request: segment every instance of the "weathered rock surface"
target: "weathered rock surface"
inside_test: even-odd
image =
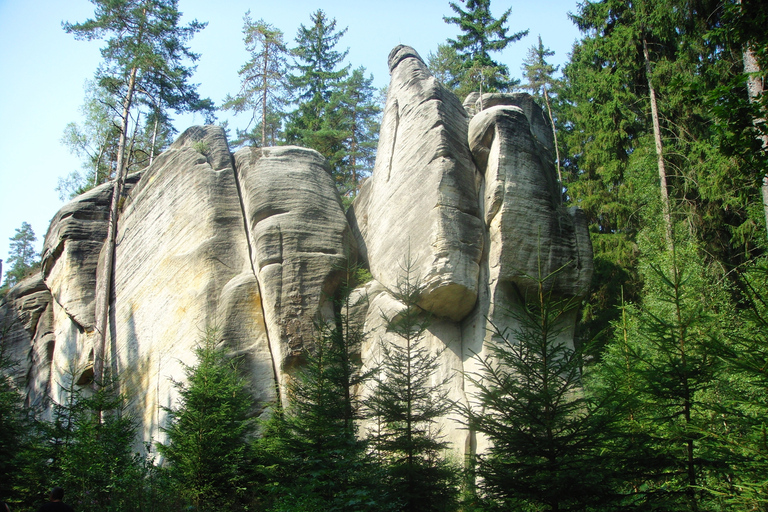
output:
[[[114,301],[111,322],[111,351],[113,363],[130,396],[135,397],[137,411],[147,433],[155,432],[164,419],[159,406],[173,406],[176,395],[172,380],[183,375],[183,367],[195,365],[195,347],[207,329],[216,328],[232,351],[246,354],[247,369],[256,398],[263,403],[274,398],[274,376],[257,284],[250,265],[249,250],[232,158],[223,130],[217,126],[191,127],[144,172],[142,179],[132,192],[120,218],[116,253]]]
[[[475,190],[475,171],[467,145],[467,115],[457,97],[443,88],[430,74],[421,58],[411,47],[398,46],[389,55],[389,68],[392,75],[383,117],[376,162],[372,175],[361,191],[350,214],[363,258],[368,262],[372,275],[387,288],[395,289],[405,260],[409,258],[426,287],[422,307],[438,316],[460,321],[472,308],[476,300],[483,231]]]
[[[270,344],[277,364],[276,371],[279,377],[306,350],[311,348],[315,319],[332,317],[331,300],[350,257],[354,259],[356,250],[337,190],[325,159],[314,150],[290,146],[270,148],[248,148],[238,151],[235,156],[238,176],[242,188],[245,219],[252,245],[252,263],[263,293],[265,315],[270,335]]]
[[[545,277],[561,269],[551,282],[559,294],[577,296],[585,293],[592,274],[591,248],[586,221],[576,210],[569,210],[560,205],[560,192],[554,168],[550,161],[542,156],[543,151],[534,130],[527,114],[519,107],[500,104],[479,112],[471,121],[469,131],[469,144],[478,167],[484,176],[483,210],[491,241],[489,249],[489,264],[492,269],[497,267],[501,281],[514,281],[520,286],[531,282],[530,278]],[[539,111],[529,115],[539,120],[540,109],[529,101],[529,110]]]
[[[171,381],[185,379],[184,367],[195,363],[194,348],[206,329],[214,326],[231,354],[243,356],[256,414],[275,400],[285,398],[286,383],[305,351],[312,349],[316,321],[333,319],[332,299],[347,268],[359,258],[369,268],[374,279],[354,291],[354,319],[367,334],[359,356],[370,369],[379,366],[383,344],[404,342],[386,330],[385,317],[396,315],[403,306],[393,295],[410,260],[410,278],[424,284],[420,306],[432,321],[421,342],[440,359],[432,386],[448,380],[446,392],[456,403],[472,403],[474,390],[466,374],[477,370],[477,356],[486,354],[493,326],[512,331],[518,326],[507,310],[517,307],[532,278],[559,271],[547,285],[559,297],[578,297],[585,293],[592,274],[591,245],[582,214],[562,207],[552,152],[552,135],[547,118],[530,96],[523,94],[471,94],[463,103],[435,81],[414,49],[399,45],[389,56],[391,78],[375,167],[346,216],[325,160],[316,151],[295,147],[245,148],[232,155],[222,128],[209,126],[188,128],[149,168],[134,176],[119,219],[106,365],[118,373],[146,438],[162,439],[160,428],[167,421],[162,408],[175,405],[177,391]],[[16,378],[32,404],[44,406],[48,393],[58,400],[59,384],[84,378],[93,357],[95,272],[105,236],[111,186],[103,185],[65,205],[53,220],[44,244],[42,274],[21,282],[0,303],[2,344],[21,365]],[[482,449],[484,441],[465,431],[453,415],[441,420],[442,432],[458,452]],[[560,336],[572,342],[573,317]]]
[[[3,355],[18,364],[12,369],[15,381],[25,386],[26,401],[27,405],[38,408],[44,408],[47,404],[54,345],[52,322],[53,318],[53,303],[50,291],[46,287],[41,273],[37,273],[23,280],[10,290],[0,303],[0,340]]]

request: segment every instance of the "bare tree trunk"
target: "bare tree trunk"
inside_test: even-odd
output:
[[[115,252],[118,213],[126,176],[125,154],[130,110],[136,82],[137,68],[133,67],[131,71],[126,96],[123,103],[122,124],[118,147],[117,162],[117,174],[114,185],[108,221],[108,227],[104,258],[100,260],[100,264],[97,270],[95,306],[96,338],[94,345],[94,387],[102,386],[103,380],[103,374],[108,324],[109,311]]]
[[[562,203],[562,186],[563,182],[560,165],[560,161],[559,148],[556,131],[552,114],[552,111],[549,99],[547,89],[545,84],[542,87],[546,106],[549,118],[552,128],[556,157],[556,164],[558,176],[559,183],[561,187],[560,198]]]
[[[743,59],[744,71],[747,76],[747,89],[750,103],[758,103],[765,90],[765,84],[763,78],[760,74],[761,70],[753,49],[747,44],[743,51]],[[753,123],[758,131],[757,136],[761,143],[761,147],[763,151],[768,150],[768,134],[760,133],[759,126],[765,123],[765,117],[758,117],[753,119]],[[768,174],[764,174],[762,182],[762,195],[766,225],[768,228]]]
[[[663,146],[661,137],[658,110],[655,90],[652,84],[651,76],[651,66],[647,43],[647,39],[643,35],[643,52],[645,63],[649,92],[651,108],[653,129],[657,159],[662,205],[662,212],[665,225],[665,232],[668,246],[672,248],[672,232],[671,211],[667,180],[667,176],[663,154]]]
[[[266,131],[267,117],[268,89],[268,81],[267,77],[268,69],[268,51],[267,53],[268,46],[265,40],[263,72],[263,85],[262,108],[262,147],[266,147]]]

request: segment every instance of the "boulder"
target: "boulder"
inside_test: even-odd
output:
[[[519,286],[528,286],[534,279],[557,273],[549,282],[556,293],[572,296],[585,295],[591,279],[592,269],[591,246],[585,218],[575,209],[567,209],[560,204],[561,194],[554,167],[550,159],[541,157],[542,150],[524,110],[516,106],[499,105],[487,108],[473,117],[469,126],[469,145],[478,168],[484,174],[483,212],[490,239],[489,266],[497,270],[500,281],[513,281]],[[534,105],[534,116],[540,115],[540,109]]]
[[[51,381],[50,377],[55,345],[53,329],[53,300],[40,272],[24,279],[11,289],[0,302],[0,343],[3,355],[15,364],[11,370],[11,375],[18,388],[25,391],[26,404],[41,410],[47,404]]]

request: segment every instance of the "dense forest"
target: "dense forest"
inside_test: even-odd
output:
[[[478,385],[480,409],[460,406],[426,384],[435,360],[419,343],[427,326],[416,312],[421,283],[405,267],[399,298],[406,311],[386,324],[404,342],[385,347],[380,372],[362,373],[354,356],[364,334],[349,320],[350,294],[338,298],[336,323],[318,326],[316,348],[291,386],[286,407],[275,405],[269,421],[255,422],[239,363],[218,349],[218,333],[212,329],[200,340],[197,364],[187,368],[187,380],[177,384],[181,400],[171,408],[166,442],[156,445],[164,464],[133,452],[138,434],[119,391],[119,377],[97,369],[94,390],[70,389],[45,422],[29,409],[8,376],[13,364],[0,349],[0,496],[15,510],[36,510],[50,485],[61,485],[76,511],[254,510],[281,511],[347,510],[580,511],[768,511],[768,233],[768,95],[764,94],[768,54],[768,6],[757,0],[602,0],[582,3],[571,18],[583,34],[562,70],[546,62],[553,54],[540,38],[521,65],[524,81],[515,81],[496,55],[527,32],[509,32],[510,10],[492,17],[488,0],[447,2],[445,19],[457,32],[426,59],[435,77],[454,93],[530,91],[552,121],[563,203],[581,208],[589,218],[596,270],[584,303],[550,298],[544,277],[537,283],[538,295],[515,312],[520,331],[496,334],[491,356],[471,379]],[[96,0],[93,19],[63,25],[75,38],[103,40],[103,61],[89,86],[81,120],[68,125],[64,140],[83,160],[82,170],[61,179],[58,189],[65,198],[106,182],[114,182],[113,226],[126,174],[147,166],[172,141],[172,112],[202,111],[214,123],[217,107],[188,83],[197,57],[187,44],[205,23],[181,24],[176,0]],[[223,99],[219,109],[251,113],[250,124],[231,128],[233,146],[294,144],[316,149],[326,158],[347,206],[374,165],[382,97],[363,67],[352,69],[340,44],[345,32],[328,12],[310,13],[292,41],[266,20],[243,16],[244,44],[251,58],[239,69],[240,89]],[[493,442],[489,451],[464,461],[452,460],[434,423],[451,413]],[[3,293],[36,267],[35,234],[25,222],[13,238]],[[558,319],[576,309],[581,314],[575,347],[557,343]],[[346,288],[365,280],[365,269],[349,269]],[[364,383],[373,391],[364,401],[353,392]],[[363,417],[379,426],[373,431],[359,431]]]

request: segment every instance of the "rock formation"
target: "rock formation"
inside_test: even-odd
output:
[[[389,56],[391,78],[374,170],[346,215],[325,159],[317,152],[299,147],[245,148],[232,155],[222,129],[212,126],[188,128],[150,167],[131,177],[119,220],[107,361],[120,376],[146,438],[161,438],[159,428],[166,421],[162,407],[173,406],[177,395],[171,379],[184,379],[183,367],[194,364],[194,349],[204,330],[214,325],[232,353],[244,354],[256,411],[283,396],[285,384],[304,351],[312,348],[315,322],[332,319],[331,299],[340,285],[342,269],[359,260],[374,278],[353,293],[368,299],[355,313],[367,335],[360,357],[368,367],[377,364],[382,341],[397,342],[385,330],[383,315],[394,315],[402,306],[392,295],[407,264],[425,287],[420,305],[433,319],[424,342],[441,357],[436,383],[448,378],[451,398],[467,404],[473,391],[465,376],[490,339],[489,326],[515,327],[507,312],[533,277],[558,272],[550,287],[559,297],[584,295],[592,273],[591,247],[585,221],[579,210],[563,208],[554,166],[550,123],[529,95],[521,94],[473,94],[463,103],[437,83],[413,48],[398,45]],[[29,403],[43,408],[69,378],[86,385],[93,356],[95,268],[104,242],[111,187],[105,184],[71,201],[54,217],[45,240],[41,273],[20,283],[0,302],[0,321],[3,349],[20,363],[17,381],[25,390]],[[476,440],[448,417],[443,430],[458,452],[471,449]]]

